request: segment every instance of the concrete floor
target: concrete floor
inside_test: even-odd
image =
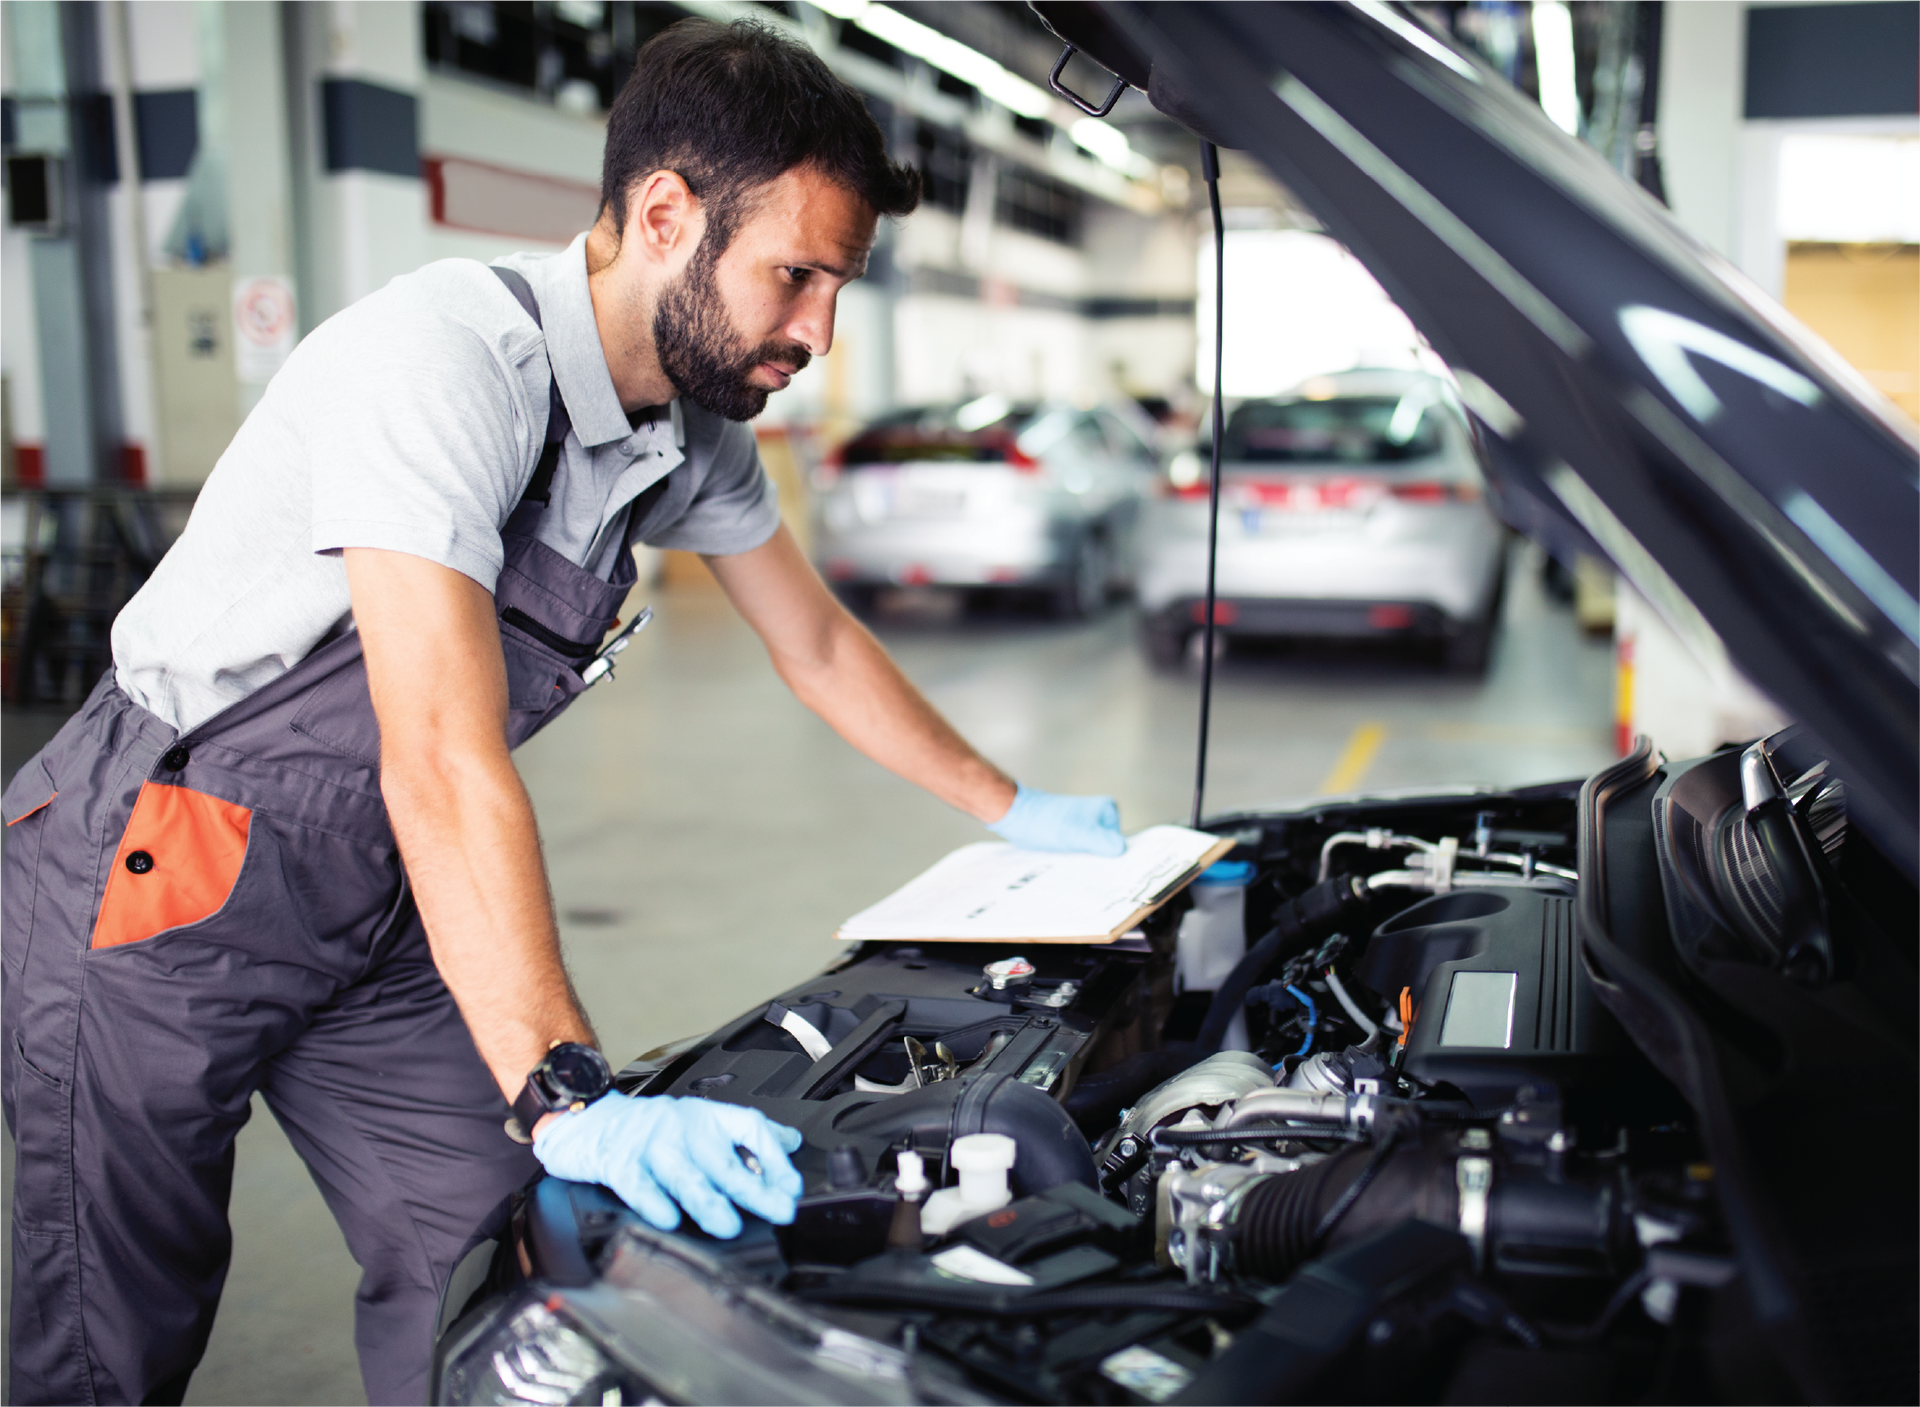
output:
[[[715,591],[683,590],[654,597],[660,618],[624,657],[618,680],[589,692],[564,721],[518,754],[539,814],[569,962],[605,1046],[617,1064],[657,1043],[712,1028],[763,995],[802,978],[835,955],[834,926],[982,830],[858,756],[783,691],[754,638]],[[1610,759],[1611,660],[1607,643],[1581,637],[1567,611],[1543,598],[1529,551],[1516,555],[1505,626],[1486,680],[1463,681],[1383,651],[1333,647],[1229,654],[1216,678],[1209,812],[1337,790],[1459,782],[1510,784],[1584,775]],[[1151,674],[1134,648],[1126,609],[1090,625],[1058,625],[1036,618],[957,619],[937,595],[894,602],[875,627],[911,676],[976,745],[1021,779],[1049,790],[1114,793],[1128,828],[1187,817],[1192,788],[1196,678]],[[232,1214],[236,1246],[226,1299],[188,1403],[363,1403],[350,1337],[355,1269],[300,1163],[263,1108],[240,1138]],[[7,719],[8,772],[28,753]]]

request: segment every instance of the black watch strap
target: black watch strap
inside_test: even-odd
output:
[[[572,1042],[556,1043],[531,1073],[512,1105],[512,1115],[504,1127],[509,1137],[524,1144],[532,1142],[532,1130],[544,1114],[580,1108],[600,1098],[612,1088],[611,1070],[604,1057],[592,1047]]]
[[[512,1106],[512,1116],[506,1121],[506,1132],[514,1141],[525,1144],[532,1144],[532,1130],[542,1115],[550,1110],[536,1087],[534,1076],[530,1075]]]

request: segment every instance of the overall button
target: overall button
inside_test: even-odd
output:
[[[137,850],[130,853],[126,858],[125,864],[128,871],[137,875],[148,873],[154,868],[154,861],[149,852],[142,850]]]
[[[164,754],[161,760],[163,765],[168,771],[177,773],[185,768],[190,759],[189,750],[183,746],[175,746]]]

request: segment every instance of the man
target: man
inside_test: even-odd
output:
[[[662,1228],[685,1212],[713,1235],[737,1233],[739,1212],[790,1220],[800,1181],[786,1158],[799,1136],[738,1105],[606,1093],[605,1065],[563,969],[531,810],[508,751],[567,705],[633,581],[632,542],[701,551],[795,693],[862,751],[1022,845],[1119,852],[1114,804],[1020,789],[958,737],[824,588],[782,527],[746,421],[831,341],[836,292],[864,270],[879,217],[912,210],[918,182],[891,162],[864,103],[805,50],[758,28],[685,21],[646,47],[609,120],[600,219],[561,256],[430,265],[331,319],[298,348],[213,472],[182,538],[114,627],[115,668],[51,745],[24,767],[5,798],[5,1100],[17,1151],[10,1384],[13,1401],[179,1401],[205,1344],[226,1269],[233,1140],[259,1090],[312,1172],[362,1268],[356,1337],[372,1402],[421,1401],[438,1293],[459,1256],[497,1226],[504,1198],[538,1169],[608,1184]]]

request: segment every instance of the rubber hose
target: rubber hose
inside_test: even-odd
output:
[[[1196,1064],[1201,1055],[1191,1043],[1179,1043],[1138,1053],[1097,1074],[1082,1076],[1065,1101],[1065,1107],[1085,1135],[1094,1137],[1113,1127],[1121,1110],[1138,1102],[1140,1096]]]
[[[1274,1177],[1249,1190],[1239,1212],[1235,1263],[1241,1274],[1268,1281],[1280,1281],[1316,1252],[1316,1230],[1326,1214],[1362,1174],[1370,1160],[1371,1150],[1352,1149],[1293,1173]]]
[[[1363,910],[1369,901],[1368,892],[1351,877],[1341,876],[1314,885],[1275,911],[1273,928],[1246,952],[1214,994],[1194,1047],[1201,1058],[1217,1053],[1233,1018],[1245,1005],[1246,995],[1276,959],[1305,950],[1309,944],[1332,934],[1349,916]]]

